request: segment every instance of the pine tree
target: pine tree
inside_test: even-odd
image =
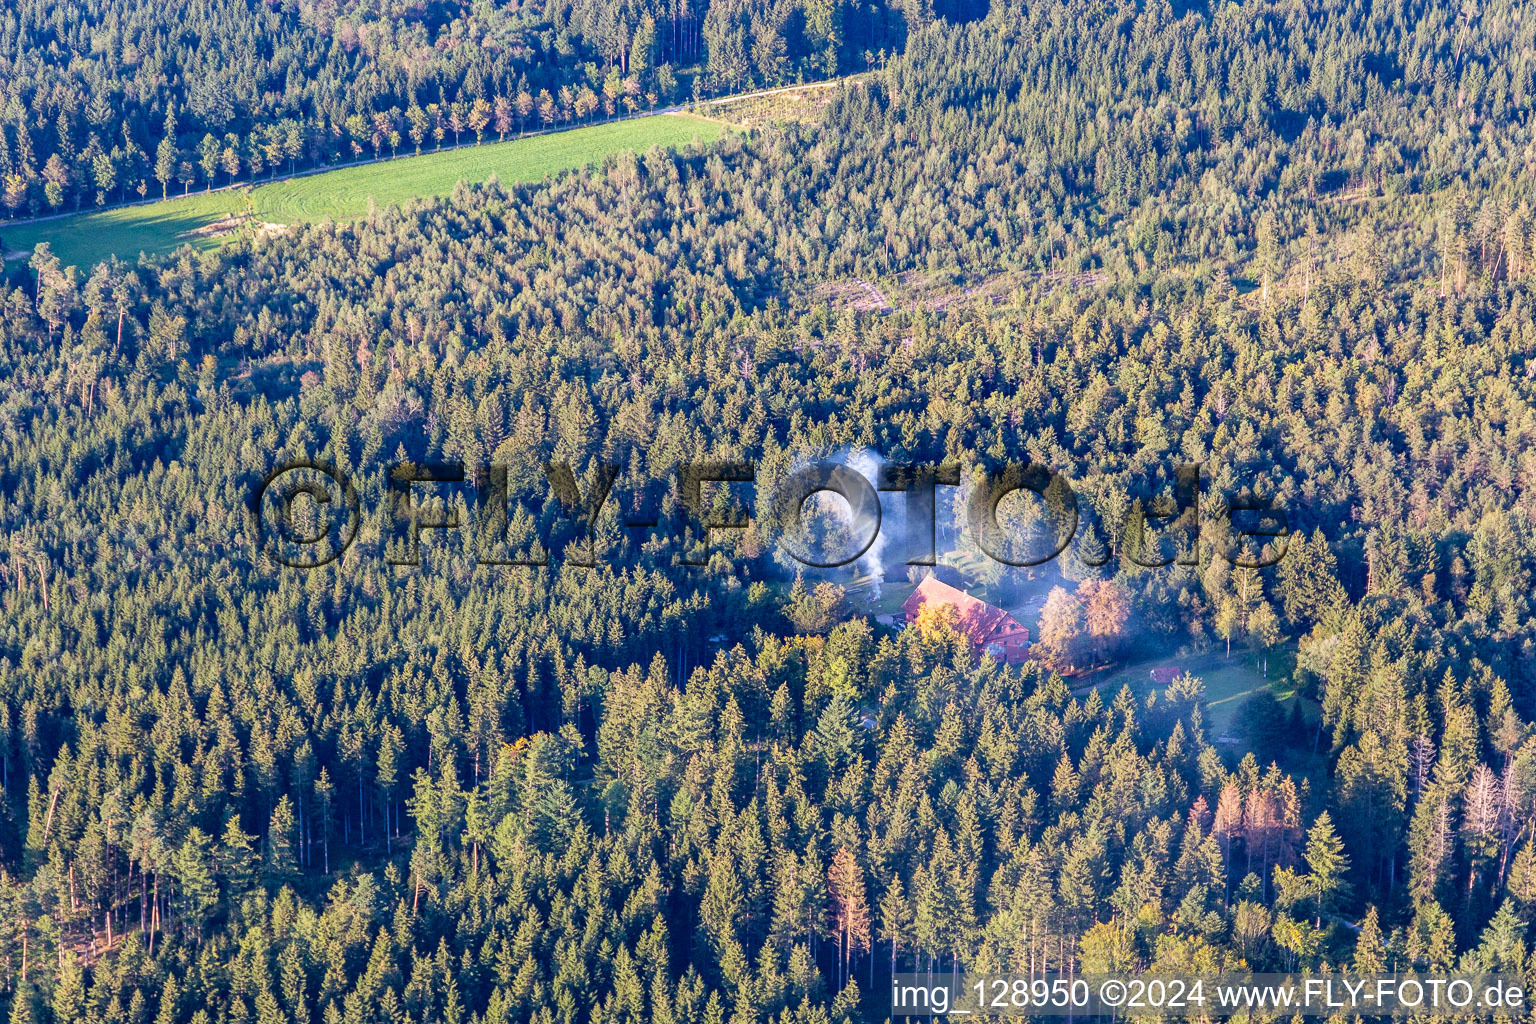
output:
[[[845,985],[851,975],[850,968],[851,959],[856,952],[870,950],[871,924],[862,868],[847,847],[839,847],[827,871],[827,890],[830,901],[834,931],[838,936],[842,962],[842,976],[839,980],[839,986]]]
[[[323,854],[323,872],[329,876],[329,838],[332,829],[335,789],[326,767],[321,767],[313,785],[316,801],[320,808],[321,826],[321,839]]]
[[[1235,781],[1228,781],[1221,789],[1213,824],[1213,834],[1219,843],[1224,864],[1223,879],[1231,879],[1233,842],[1242,832],[1244,816],[1242,791]],[[1229,884],[1224,887],[1224,905],[1229,901]]]
[[[10,1024],[33,1024],[36,1019],[35,1010],[36,993],[34,987],[24,980],[18,983],[12,996],[11,1008],[8,1020]]]
[[[72,953],[65,956],[52,996],[53,1021],[57,1024],[85,1019],[82,1012],[86,1004],[86,991],[83,975],[77,957]],[[31,1000],[21,990],[15,996],[16,1001],[30,1004]],[[11,1021],[16,1021],[14,1006]]]
[[[1317,912],[1314,925],[1320,927],[1322,918],[1346,885],[1344,876],[1349,866],[1349,858],[1344,851],[1344,845],[1334,828],[1330,814],[1324,810],[1317,818],[1308,834],[1304,857],[1308,866],[1313,890],[1316,894]]]
[[[285,794],[279,800],[271,814],[262,861],[263,879],[270,888],[290,882],[298,874],[293,846],[294,842],[295,817],[291,800]]]
[[[900,875],[893,875],[880,902],[880,939],[891,945],[890,972],[895,974],[897,959],[902,950],[910,950],[914,940],[914,927],[913,910],[904,890]]]
[[[1304,535],[1293,536],[1288,543],[1287,551],[1276,568],[1276,584],[1285,617],[1299,630],[1304,631],[1325,618],[1331,612],[1343,611],[1345,594],[1337,579],[1336,561],[1326,538],[1318,527],[1309,538]]]
[[[213,875],[210,837],[194,826],[188,830],[186,837],[176,852],[174,860],[177,899],[180,907],[179,918],[183,924],[190,926],[197,940],[201,942],[203,926],[218,902],[218,889]]]
[[[1371,905],[1361,923],[1353,954],[1353,966],[1358,975],[1380,974],[1387,969],[1386,950],[1379,924],[1379,919],[1376,907]]]
[[[1273,212],[1266,210],[1260,217],[1255,229],[1256,248],[1255,259],[1257,274],[1260,280],[1261,300],[1267,307],[1271,301],[1271,287],[1273,279],[1280,274],[1280,248],[1277,234],[1276,221]]]
[[[157,147],[154,174],[162,187],[162,200],[168,195],[168,185],[175,177],[180,159],[180,155],[176,139],[176,120],[173,112],[168,109],[165,121],[162,137]]]
[[[1080,798],[1079,787],[1080,780],[1069,755],[1064,751],[1058,760],[1052,778],[1050,788],[1051,807],[1058,813],[1062,813],[1076,806]]]
[[[253,860],[253,838],[241,831],[238,816],[231,816],[227,821],[217,849],[215,875],[223,884],[231,906],[236,906],[250,888],[254,879]]]
[[[1448,970],[1455,961],[1455,932],[1452,920],[1436,901],[1428,900],[1419,904],[1407,936],[1406,953],[1417,966],[1432,971]]]

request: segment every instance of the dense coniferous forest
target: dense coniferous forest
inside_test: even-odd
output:
[[[730,0],[662,3],[552,0],[546,5],[507,2],[369,2],[365,0],[19,0],[0,15],[0,216],[22,217],[203,189],[319,166],[427,150],[656,108],[698,96],[865,71],[901,47],[908,28],[934,19],[933,5],[913,0],[909,8],[826,0],[770,4]]]
[[[731,135],[708,150],[617,156],[599,169],[521,188],[491,183],[339,225],[74,274],[40,247],[0,302],[0,936],[11,1022],[856,1022],[885,1016],[880,984],[891,970],[1473,968],[1529,974],[1536,893],[1536,624],[1531,610],[1536,482],[1536,224],[1530,206],[1536,13],[1505,0],[1464,7],[1371,0],[1194,5],[999,0],[982,20],[940,18],[910,29],[902,55],[839,94],[819,120]],[[763,525],[702,535],[677,485],[684,462],[755,462],[757,488],[711,488],[714,512],[755,503],[800,462],[842,449],[973,467],[1031,458],[1070,479],[1082,517],[1026,664],[980,658],[942,614],[897,631],[866,616],[838,580],[786,572]],[[230,116],[254,123],[318,108],[331,117],[423,89],[507,89],[563,44],[604,48],[614,12],[553,8],[511,64],[463,30],[426,65],[400,61],[397,41],[346,49],[339,24],[422,26],[443,8],[262,6],[209,34],[254,61],[240,34],[284,24],[270,68],[220,63],[266,98]],[[395,566],[386,463],[505,464],[505,549],[550,557],[545,569],[480,566],[474,530],[430,531],[420,565]],[[300,458],[324,459],[354,475],[363,522],[342,558],[311,571],[279,567],[257,545],[246,503],[268,470]],[[1083,688],[1077,671],[1124,626],[1121,642],[1220,655],[1269,650],[1297,698],[1249,702],[1239,744],[1218,742],[1202,680],[1185,673],[1143,695]],[[122,88],[125,5],[24,4],[2,29],[18,84],[87,73]],[[1201,462],[1202,543],[1162,568],[1139,566],[1130,535],[1173,500],[1176,464]],[[1294,532],[1278,566],[1237,565],[1230,501],[1247,490],[1285,509]],[[585,494],[609,464],[619,476],[594,526],[597,562],[540,467],[568,463]],[[166,70],[135,90],[123,123],[147,132],[166,105],[203,114]],[[426,502],[470,525],[499,483],[473,470]],[[196,48],[166,42],[154,60],[180,68]],[[57,21],[42,55],[13,40]]]

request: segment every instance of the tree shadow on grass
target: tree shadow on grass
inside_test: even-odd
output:
[[[131,263],[139,254],[160,255],[174,251],[186,243],[202,249],[218,245],[223,237],[182,237],[241,207],[237,196],[229,196],[225,210],[212,197],[195,195],[179,201],[89,213],[10,228],[0,233],[7,251],[31,252],[38,243],[47,242],[65,266],[75,266],[83,276],[97,263],[113,255]]]

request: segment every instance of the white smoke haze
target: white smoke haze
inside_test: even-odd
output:
[[[790,554],[783,543],[776,544],[775,559],[787,573],[803,573],[807,579],[827,579],[878,600],[887,574],[901,553],[907,546],[907,498],[902,492],[879,492],[879,478],[885,459],[864,447],[844,447],[795,459],[791,474],[820,463],[844,467],[865,480],[878,499],[879,523],[870,511],[857,515],[845,497],[833,491],[820,491],[809,498],[801,510],[802,529],[784,534],[791,547],[802,542],[834,561],[852,552],[873,530],[874,538],[862,555],[849,564],[826,568],[805,565]]]
[[[971,497],[981,482],[975,470],[962,472],[959,486],[937,485],[932,493],[931,523],[917,496],[904,491],[879,491],[881,472],[889,460],[863,445],[799,453],[784,473],[786,479],[817,464],[843,466],[866,481],[878,500],[879,524],[869,509],[858,515],[842,495],[830,490],[812,494],[799,511],[799,529],[785,529],[783,519],[794,520],[788,505],[778,508],[773,559],[788,578],[801,573],[808,582],[825,580],[847,587],[855,608],[864,600],[878,601],[887,580],[906,580],[911,563],[932,554],[936,562],[958,572],[966,587],[1008,585],[997,593],[1007,605],[1025,601],[1046,585],[1074,583],[1063,574],[1068,552],[1043,560],[1060,544],[1059,524],[1040,495],[1025,489],[1006,495],[995,510],[1005,557],[1043,561],[1025,569],[995,561],[982,550],[969,519]],[[873,530],[876,534],[866,550],[851,563],[824,568],[805,564],[792,551],[815,551],[819,561],[838,561],[852,553]]]
[[[906,537],[906,498],[899,492],[878,492],[880,472],[885,460],[868,449],[859,448],[838,451],[833,460],[842,459],[847,466],[864,477],[878,493],[881,517],[879,533],[867,551],[854,565],[859,577],[869,576],[873,581],[872,600],[879,600],[886,571],[886,555],[888,549],[901,547]]]

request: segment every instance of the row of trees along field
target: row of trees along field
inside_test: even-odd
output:
[[[0,15],[0,212],[13,217],[81,208],[260,177],[281,171],[438,147],[445,143],[625,114],[689,98],[863,71],[902,45],[908,26],[933,20],[932,5],[847,4],[839,0],[762,4],[740,0],[576,3],[441,5],[325,0],[167,4],[145,0],[66,3],[23,0]]]
[[[526,188],[487,187],[225,249],[71,272],[42,248],[0,300],[0,849],[5,1013],[19,1021],[855,1021],[892,968],[1477,967],[1528,973],[1536,878],[1532,577],[1533,236],[1527,153],[1533,14],[1493,2],[1466,18],[1430,5],[1249,3],[1210,11],[1066,1],[999,7],[982,22],[925,27],[873,82],[841,92],[821,123],[728,138],[707,151],[616,156],[598,170]],[[760,528],[712,533],[712,554],[678,513],[677,466],[701,458],[756,461],[763,494],[802,458],[859,446],[894,458],[979,464],[1032,457],[1071,479],[1082,517],[1062,591],[1127,606],[1137,643],[1215,653],[1268,644],[1320,718],[1273,717],[1262,756],[1222,753],[1194,678],[1139,695],[1075,694],[1049,659],[1010,669],[974,656],[944,623],[886,636],[823,581],[792,584]],[[543,541],[558,563],[542,570],[488,570],[453,533],[427,541],[421,567],[388,565],[382,464],[393,459],[508,464],[509,547]],[[244,504],[268,468],[302,455],[332,460],[357,477],[364,522],[345,557],[313,573],[278,569],[256,551]],[[1143,569],[1127,557],[1125,524],[1172,497],[1174,465],[1205,463],[1204,546],[1190,563]],[[1300,535],[1279,568],[1249,573],[1219,557],[1224,498],[1248,486],[1271,494]],[[548,460],[572,464],[585,492],[605,461],[623,467],[595,528],[599,568],[560,567],[578,539],[539,471]],[[884,304],[844,301],[878,284]]]

